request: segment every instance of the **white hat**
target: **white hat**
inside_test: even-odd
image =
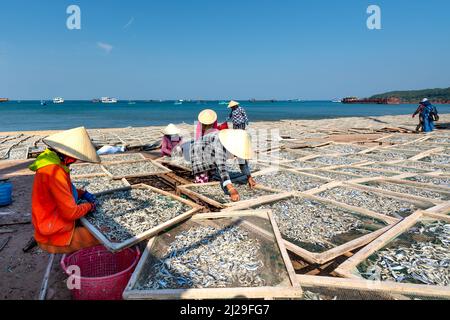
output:
[[[423,102],[428,102],[428,100],[429,99],[425,98],[420,102],[425,103]]]
[[[61,132],[50,136],[44,139],[43,138],[43,142],[53,149],[65,155],[82,161],[89,162],[99,163],[101,161],[99,157],[96,152],[94,145],[92,143],[88,133],[84,127],[80,127]]]
[[[233,100],[229,102],[228,107],[229,108],[231,108],[239,105],[239,102]]]
[[[252,143],[251,136],[244,130],[230,129],[226,129],[219,132],[219,139],[222,144],[225,148],[228,151],[235,156],[241,159],[247,160],[253,157]]]
[[[206,125],[210,125],[214,123],[217,119],[217,113],[214,111],[210,109],[204,109],[198,116],[198,121],[203,124]]]
[[[180,134],[180,129],[176,126],[173,124],[169,124],[167,127],[162,130],[163,134],[166,135],[176,135]]]

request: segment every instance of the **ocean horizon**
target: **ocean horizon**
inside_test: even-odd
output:
[[[200,111],[208,108],[217,111],[219,123],[224,122],[228,116],[229,110],[222,100],[186,101],[181,104],[175,104],[176,100],[157,101],[145,100],[128,100],[122,100],[114,104],[93,103],[89,100],[71,100],[61,104],[53,104],[50,100],[46,106],[41,106],[40,100],[12,100],[7,102],[0,103],[0,132],[13,131],[59,130],[82,126],[89,128],[118,128],[132,126],[137,127],[157,125],[165,125],[169,123],[191,123],[195,122]],[[393,115],[412,115],[416,108],[415,104],[386,105],[358,104],[346,104],[336,103],[328,100],[314,101],[258,101],[254,102],[241,100],[241,104],[246,110],[250,121],[277,121],[285,119],[300,119],[309,120],[328,119],[344,117],[363,117]],[[450,105],[436,105],[440,114],[450,113]]]

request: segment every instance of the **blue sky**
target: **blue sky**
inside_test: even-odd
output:
[[[130,0],[126,1],[88,0],[82,1],[44,0],[34,1],[16,0],[12,1],[0,0],[0,95],[14,99],[47,99],[58,95],[68,99],[89,99],[102,96],[112,96],[124,99],[167,99],[172,98],[213,99],[278,98],[330,99],[349,95],[366,96],[390,90],[450,87],[450,2],[446,0],[414,1],[310,0],[190,0]],[[380,5],[382,12],[382,30],[370,30],[366,27],[367,7],[371,4]],[[71,3],[81,7],[81,30],[67,30],[66,25],[66,9]]]

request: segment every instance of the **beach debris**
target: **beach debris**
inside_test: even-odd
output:
[[[87,175],[104,174],[104,172],[99,164],[74,164],[70,166],[70,173],[72,177],[77,176],[83,175]]]
[[[72,182],[77,189],[85,190],[91,193],[98,193],[113,189],[116,189],[128,186],[129,185],[122,180],[114,180],[107,176],[93,176],[89,177],[75,177],[71,178]]]
[[[260,251],[260,244],[258,239],[250,237],[248,232],[239,226],[215,227],[209,226],[195,226],[176,235],[161,258],[158,258],[149,271],[148,276],[140,280],[137,289],[142,290],[169,289],[245,287],[260,287],[266,285],[266,281],[259,275],[264,266]]]
[[[316,178],[310,176],[297,173],[290,171],[280,170],[276,170],[278,171],[269,172],[262,175],[254,176],[255,181],[259,184],[275,189],[286,191],[304,191],[316,188],[328,183],[328,181],[324,179]]]
[[[406,283],[447,286],[450,286],[450,224],[440,221],[421,221],[391,242],[384,248],[376,252],[363,262],[357,266],[359,273],[366,279],[378,281],[392,281]]]
[[[166,171],[162,168],[156,165],[152,161],[143,160],[145,161],[126,162],[128,163],[105,164],[104,167],[112,176],[116,178],[125,177],[140,176],[158,174],[168,172],[169,170]]]
[[[231,199],[223,190],[219,184],[209,185],[202,184],[198,184],[187,187],[190,190],[222,204],[231,203]],[[252,189],[247,185],[234,184],[235,189],[237,190],[240,196],[241,201],[253,199],[259,197],[269,195],[274,193],[272,192],[256,188]]]
[[[253,207],[256,209],[271,209],[283,238],[284,239],[311,252],[320,253],[338,246],[370,233],[386,226],[386,223],[378,219],[367,216],[317,201],[299,197],[293,197]]]
[[[395,217],[400,219],[405,217],[420,209],[425,209],[423,208],[419,208],[413,203],[403,200],[399,200],[386,195],[378,194],[374,192],[350,188],[338,187],[323,191],[317,195],[320,197],[332,200],[350,205],[356,207],[364,208],[382,214]]]
[[[405,178],[406,180],[423,183],[430,184],[432,184],[440,186],[450,187],[450,176],[432,176],[420,175],[416,175],[416,176]]]
[[[148,189],[136,189],[138,188],[101,195],[97,197],[96,211],[87,215],[85,218],[112,242],[121,242],[132,237],[136,236],[176,217],[192,209],[185,204],[175,199]]]
[[[405,184],[372,181],[370,182],[362,183],[368,186],[399,193],[431,199],[444,200],[450,200],[450,191],[448,192],[443,191],[441,192],[429,189],[422,188]]]

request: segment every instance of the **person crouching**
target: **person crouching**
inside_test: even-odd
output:
[[[162,139],[161,146],[161,154],[163,157],[166,156],[171,157],[173,151],[182,141],[179,128],[172,124],[170,124],[162,131],[164,135]]]

